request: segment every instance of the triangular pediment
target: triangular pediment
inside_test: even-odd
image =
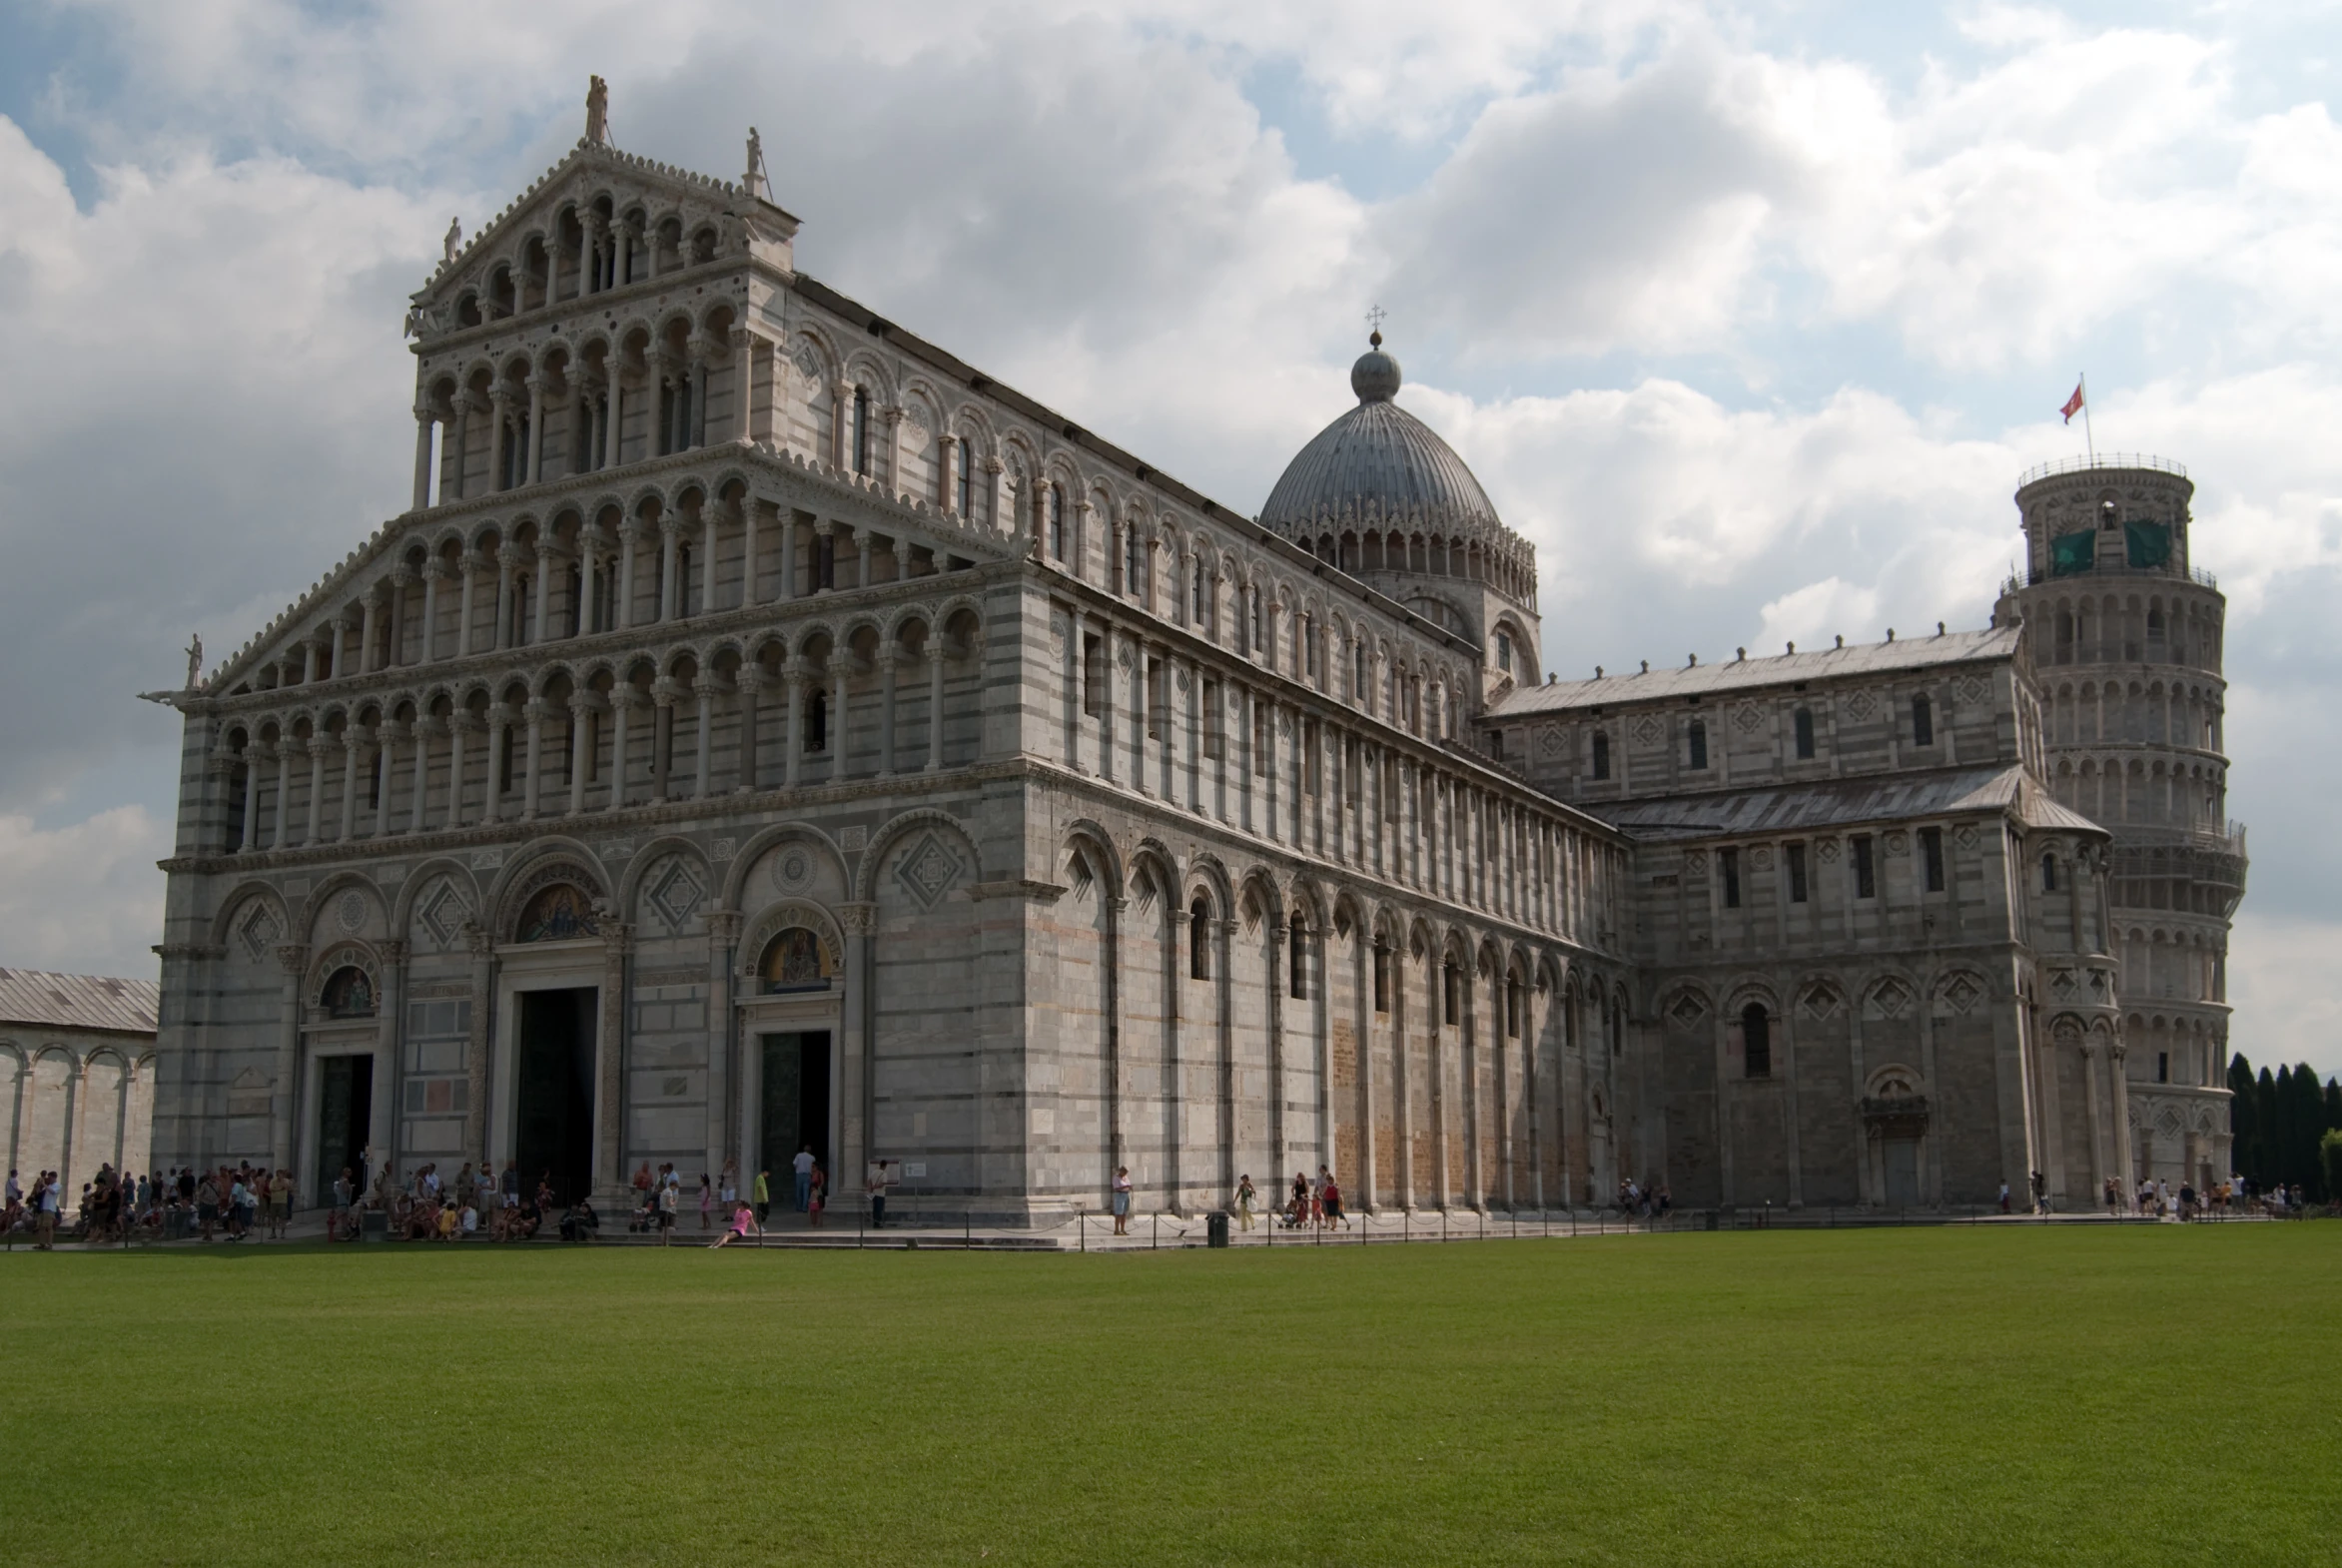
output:
[[[503,210],[463,241],[414,295],[408,332],[428,339],[526,309],[532,269],[574,267],[582,214],[632,222],[655,239],[664,231],[690,247],[695,238],[713,233],[722,252],[733,253],[744,236],[753,251],[786,270],[798,219],[744,186],[583,140]]]

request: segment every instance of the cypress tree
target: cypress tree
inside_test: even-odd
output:
[[[2242,1053],[2233,1056],[2227,1072],[2227,1087],[2231,1095],[2230,1110],[2232,1140],[2231,1169],[2250,1177],[2258,1170],[2257,1159],[2259,1128],[2253,1076],[2250,1064]]]
[[[2250,1174],[2255,1182],[2265,1186],[2282,1178],[2278,1175],[2281,1159],[2281,1130],[2279,1124],[2277,1087],[2271,1071],[2265,1066],[2259,1070],[2254,1083],[2254,1115],[2256,1126],[2256,1166]]]
[[[2294,1173],[2285,1179],[2302,1185],[2305,1195],[2322,1194],[2322,1172],[2318,1146],[2324,1129],[2323,1092],[2310,1066],[2303,1062],[2294,1066],[2287,1107],[2289,1165]]]

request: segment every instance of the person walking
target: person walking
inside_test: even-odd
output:
[[[871,1229],[883,1228],[885,1206],[889,1179],[887,1169],[888,1162],[882,1159],[871,1163],[866,1174],[866,1191],[870,1202]]]
[[[46,1174],[38,1188],[36,1219],[36,1249],[52,1250],[60,1212],[59,1179],[54,1174]]]
[[[753,1184],[753,1192],[755,1215],[760,1230],[768,1218],[770,1207],[769,1169],[760,1168]]]
[[[712,1228],[713,1206],[713,1188],[708,1175],[703,1172],[699,1179],[699,1207],[702,1234]]]
[[[1245,1173],[1240,1177],[1235,1196],[1235,1203],[1241,1230],[1248,1231],[1253,1228],[1253,1206],[1257,1199],[1256,1189],[1249,1176]]]
[[[810,1227],[819,1228],[826,1203],[827,1176],[825,1171],[817,1161],[811,1171],[809,1200],[807,1211]]]
[[[1127,1167],[1117,1166],[1112,1185],[1111,1204],[1114,1220],[1114,1235],[1127,1235],[1132,1193],[1132,1183]]]
[[[2003,1215],[2009,1214],[2011,1210],[2011,1198],[2009,1184],[2003,1179],[1999,1184],[1997,1199],[1999,1212]]]
[[[810,1145],[804,1145],[791,1162],[795,1177],[795,1198],[798,1211],[807,1211],[810,1193],[810,1176],[816,1162]]]
[[[658,1189],[658,1222],[661,1245],[671,1244],[671,1236],[677,1212],[679,1192],[678,1186],[670,1182],[662,1182]]]
[[[718,1181],[718,1197],[722,1212],[729,1214],[739,1197],[738,1184],[738,1165],[735,1159],[727,1158],[721,1169]]]

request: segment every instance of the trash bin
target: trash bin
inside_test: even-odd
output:
[[[1207,1247],[1224,1248],[1229,1245],[1229,1215],[1224,1211],[1212,1211],[1207,1216]]]
[[[364,1210],[361,1234],[361,1241],[387,1241],[389,1233],[388,1213],[378,1209]]]

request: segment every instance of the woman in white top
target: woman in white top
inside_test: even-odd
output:
[[[1114,1233],[1118,1235],[1128,1235],[1127,1225],[1131,1206],[1132,1184],[1127,1167],[1118,1167],[1113,1180],[1112,1207],[1114,1218]]]

